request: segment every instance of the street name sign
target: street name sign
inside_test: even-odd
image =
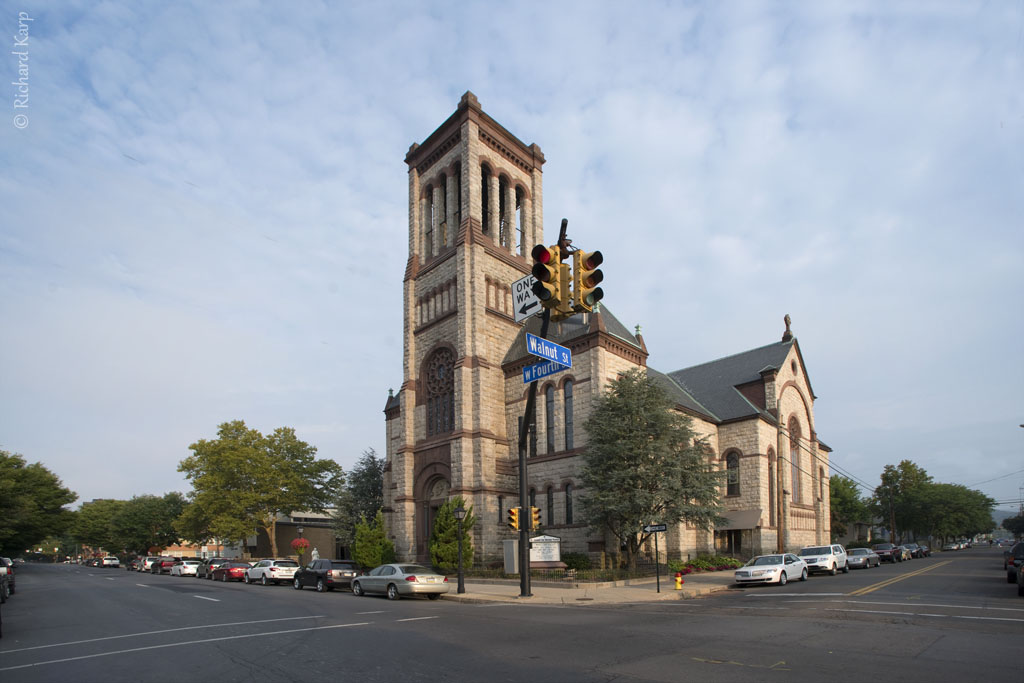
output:
[[[668,529],[666,524],[652,524],[644,527],[643,530],[645,533],[660,532],[664,532]]]
[[[526,333],[526,341],[527,351],[531,354],[570,368],[572,364],[571,353],[569,349],[529,333]]]
[[[526,384],[558,372],[569,369],[569,366],[561,365],[552,361],[546,361],[529,366],[523,368],[523,378],[524,384]]]
[[[532,290],[533,283],[536,281],[532,274],[524,277],[512,283],[511,288],[513,297],[515,322],[518,323],[542,311],[543,309],[540,300]]]

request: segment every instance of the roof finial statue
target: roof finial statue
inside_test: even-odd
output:
[[[794,338],[790,328],[791,324],[791,318],[789,314],[784,315],[784,322],[786,327],[782,339],[783,342],[787,342]]]

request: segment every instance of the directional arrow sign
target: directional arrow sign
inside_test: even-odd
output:
[[[550,361],[546,361],[529,366],[523,368],[523,381],[527,384],[533,381],[564,370],[569,369],[568,366],[561,365]]]
[[[540,300],[532,290],[532,286],[535,281],[534,275],[528,275],[511,284],[511,288],[513,297],[515,322],[519,323],[543,310]]]
[[[555,343],[526,332],[526,340],[527,350],[529,353],[568,367],[572,367],[572,359],[570,350]]]
[[[665,532],[667,529],[667,525],[663,524],[652,524],[644,527],[643,530],[645,533],[660,532]]]

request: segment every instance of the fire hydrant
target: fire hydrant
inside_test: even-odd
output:
[[[681,572],[675,572],[675,590],[682,590],[682,584],[684,583]]]

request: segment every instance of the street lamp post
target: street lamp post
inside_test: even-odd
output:
[[[463,565],[463,560],[462,537],[463,539],[462,524],[463,520],[466,516],[466,510],[460,506],[454,510],[454,515],[458,523],[458,576],[457,593],[461,594],[465,593]]]

